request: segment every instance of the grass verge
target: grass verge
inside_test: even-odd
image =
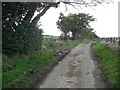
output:
[[[40,53],[34,55],[29,58],[24,58],[19,56],[15,57],[15,56],[11,58],[6,58],[8,59],[3,60],[2,71],[2,88],[21,88],[19,87],[23,88],[28,86],[35,81],[32,80],[34,79],[30,79],[32,75],[34,75],[35,72],[39,70],[44,68],[49,68],[47,69],[51,68],[51,66],[55,64],[60,57],[60,56],[57,55],[55,51],[51,49],[48,49]],[[62,50],[69,47],[69,48],[73,48],[74,47],[80,43],[79,41],[66,41],[68,42],[63,42],[62,45],[55,47],[52,48],[62,49]],[[45,69],[41,71],[44,72],[44,70],[47,70]]]
[[[44,64],[46,60],[50,58],[50,57],[54,55],[54,52],[51,50],[47,50],[49,51],[46,51],[36,55],[34,55],[28,59],[26,59],[18,57],[10,58],[4,61],[3,59],[3,66],[2,79],[3,77],[2,82],[2,87],[5,88],[16,87],[20,87],[16,85],[18,85],[18,83],[21,83],[22,86],[26,85],[24,84],[29,82],[27,82],[27,77],[29,77],[29,74],[34,72],[34,70],[38,68],[40,65]]]
[[[110,47],[107,47],[103,44],[97,42],[93,42],[92,44],[92,48],[94,52],[100,59],[100,63],[101,67],[107,78],[107,80],[110,84],[112,88],[120,88],[119,83],[120,80],[118,76],[120,75],[120,72],[118,66],[119,66],[118,61],[119,63],[118,58],[118,54],[113,52],[113,51],[108,48]]]

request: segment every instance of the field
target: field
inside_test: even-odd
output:
[[[46,37],[44,37],[43,42],[43,46],[40,53],[33,55],[29,57],[25,56],[27,57],[18,56],[10,57],[3,56],[5,57],[3,61],[3,67],[2,65],[3,70],[2,72],[3,78],[2,82],[3,82],[2,86],[3,88],[20,87],[28,87],[38,79],[38,77],[37,76],[35,78],[35,74],[36,76],[38,72],[42,76],[40,77],[44,76],[43,74],[47,72],[52,67],[59,62],[59,60],[63,58],[63,57],[66,53],[65,54],[66,49],[68,52],[74,47],[80,43],[80,41],[64,41],[56,40],[56,38]],[[59,53],[63,52],[62,53],[62,54]]]

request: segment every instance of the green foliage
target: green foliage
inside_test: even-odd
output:
[[[26,87],[26,84],[32,83],[27,79],[31,77],[30,76],[29,70],[31,69],[35,71],[41,68],[42,70],[44,65],[47,68],[45,63],[47,62],[47,66],[55,64],[60,57],[61,56],[56,55],[56,52],[52,49],[54,48],[58,50],[63,50],[67,48],[71,49],[72,48],[80,43],[80,41],[65,41],[67,42],[62,42],[62,45],[58,46],[56,44],[55,47],[52,47],[48,49],[50,50],[46,50],[40,53],[32,55],[30,58],[26,59],[22,57],[18,56],[11,58],[8,57],[7,59],[3,61],[3,66],[2,64],[3,72],[2,70],[3,76],[3,88],[19,87],[18,85],[22,85],[21,87]],[[55,43],[50,43],[49,40],[47,44],[49,44],[48,47],[50,44],[54,44]]]
[[[93,29],[90,28],[89,24],[90,22],[95,20],[95,18],[94,18],[88,14],[83,13],[75,14],[70,14],[67,16],[65,16],[61,13],[60,12],[59,20],[56,22],[58,26],[58,30],[59,29],[65,34],[63,36],[65,40],[66,40],[69,33],[72,32],[72,39],[75,39],[80,37],[83,38],[87,38],[89,35],[89,37],[92,36],[97,36],[95,35],[94,35],[92,31]]]
[[[81,42],[80,40],[69,40],[65,41],[63,40],[59,40],[59,37],[57,36],[43,36],[43,46],[44,44],[47,48],[48,49],[57,50],[61,50],[66,48],[69,49],[73,48],[75,46]]]
[[[94,52],[100,57],[100,61],[101,67],[104,71],[107,76],[107,78],[113,89],[114,88],[118,88],[119,87],[119,83],[120,79],[119,80],[118,73],[120,76],[120,72],[118,68],[119,64],[118,62],[119,62],[118,58],[118,54],[117,54],[112,51],[108,49],[110,48],[105,48],[107,47],[103,44],[96,42],[93,43],[93,47],[92,47]]]
[[[21,25],[16,28],[17,30],[14,32],[9,29],[8,28],[4,30],[2,34],[3,36],[3,48],[2,46],[3,50],[3,53],[7,55],[23,54],[28,54],[38,52],[40,50],[42,43],[42,32],[41,30],[36,28],[34,25],[30,24],[32,26],[28,26],[30,25],[26,23],[23,25],[25,26]]]
[[[37,28],[36,25],[36,23],[30,23],[30,20],[33,16],[35,11],[38,7],[42,7],[42,4],[40,3],[35,3],[15,2],[14,3],[10,2],[9,3],[5,2],[1,4],[3,5],[2,10],[3,15],[2,18],[3,22],[2,31],[2,53],[3,53],[9,56],[18,54],[30,54],[38,52],[40,50],[42,43],[42,30]]]
[[[49,51],[45,51],[42,53],[33,55],[31,58],[27,59],[22,58],[18,57],[15,57],[8,60],[3,61],[3,85],[2,83],[3,87],[4,88],[17,87],[17,85],[20,81],[22,84],[29,83],[27,82],[29,75],[29,69],[33,69],[34,70],[39,69],[40,66],[46,62],[46,60],[48,60],[52,55],[53,57],[54,53],[52,50],[47,50]]]
[[[67,49],[71,49],[80,43],[80,41],[78,40],[68,40],[64,42],[61,46],[62,47],[57,48],[61,50],[66,48]]]

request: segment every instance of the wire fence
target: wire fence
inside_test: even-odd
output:
[[[108,42],[113,44],[117,44],[120,45],[120,37],[105,37],[103,38],[99,38],[99,41],[103,41]]]

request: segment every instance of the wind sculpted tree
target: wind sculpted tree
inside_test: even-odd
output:
[[[75,14],[70,14],[67,16],[65,16],[61,13],[60,12],[59,20],[56,22],[58,26],[58,30],[59,29],[63,32],[65,36],[65,40],[66,40],[66,36],[67,36],[69,32],[72,32],[72,38],[73,40],[79,38],[79,37],[83,38],[86,34],[89,34],[86,32],[92,31],[92,29],[88,31],[87,31],[90,26],[89,24],[90,22],[95,20],[95,18],[94,18],[88,14],[83,13]]]

